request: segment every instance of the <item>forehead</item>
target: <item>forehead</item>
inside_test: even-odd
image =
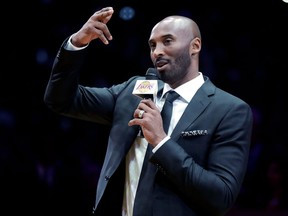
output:
[[[161,21],[154,26],[151,32],[149,41],[150,40],[155,40],[158,38],[159,38],[170,35],[171,36],[180,37],[186,35],[187,35],[187,24],[185,28],[185,23],[181,20],[173,18],[168,18]]]

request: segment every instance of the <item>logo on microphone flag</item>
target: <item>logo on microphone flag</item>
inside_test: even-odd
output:
[[[133,95],[140,96],[138,97],[145,98],[151,98],[154,102],[154,97],[155,99],[157,94],[158,88],[158,84],[157,80],[137,80],[133,91]]]

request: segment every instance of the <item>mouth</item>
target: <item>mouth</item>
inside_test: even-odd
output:
[[[163,60],[158,60],[160,61],[156,61],[155,65],[158,71],[159,70],[160,70],[164,68],[166,64],[167,66],[168,62],[169,61]]]

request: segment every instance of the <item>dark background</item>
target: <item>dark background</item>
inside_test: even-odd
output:
[[[56,214],[67,215],[89,215],[93,207],[97,180],[104,154],[109,128],[87,122],[62,117],[49,110],[43,103],[43,96],[54,58],[63,40],[79,29],[96,10],[106,6],[114,6],[115,13],[109,24],[110,30],[114,38],[110,45],[106,46],[96,41],[89,46],[90,56],[81,77],[82,84],[94,86],[108,86],[124,81],[134,74],[144,74],[148,67],[152,66],[149,55],[148,39],[151,29],[156,22],[168,15],[175,14],[187,15],[198,23],[202,33],[203,45],[201,56],[201,71],[206,75],[219,87],[236,95],[250,104],[254,112],[255,123],[249,164],[242,190],[235,206],[231,211],[230,215],[276,215],[288,211],[287,171],[284,167],[287,163],[287,94],[285,78],[288,71],[287,37],[288,5],[279,0],[253,1],[190,1],[186,0],[170,1],[88,1],[78,2],[49,0],[25,2],[11,2],[2,7],[6,15],[2,17],[2,62],[0,90],[0,189],[1,196],[0,215],[25,214],[43,216]],[[121,9],[126,6],[131,6],[136,12],[131,20],[124,20],[119,16]]]

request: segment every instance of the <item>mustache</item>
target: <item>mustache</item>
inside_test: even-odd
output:
[[[169,60],[163,57],[158,57],[157,59],[156,57],[155,63],[159,62],[164,61],[168,62]]]

